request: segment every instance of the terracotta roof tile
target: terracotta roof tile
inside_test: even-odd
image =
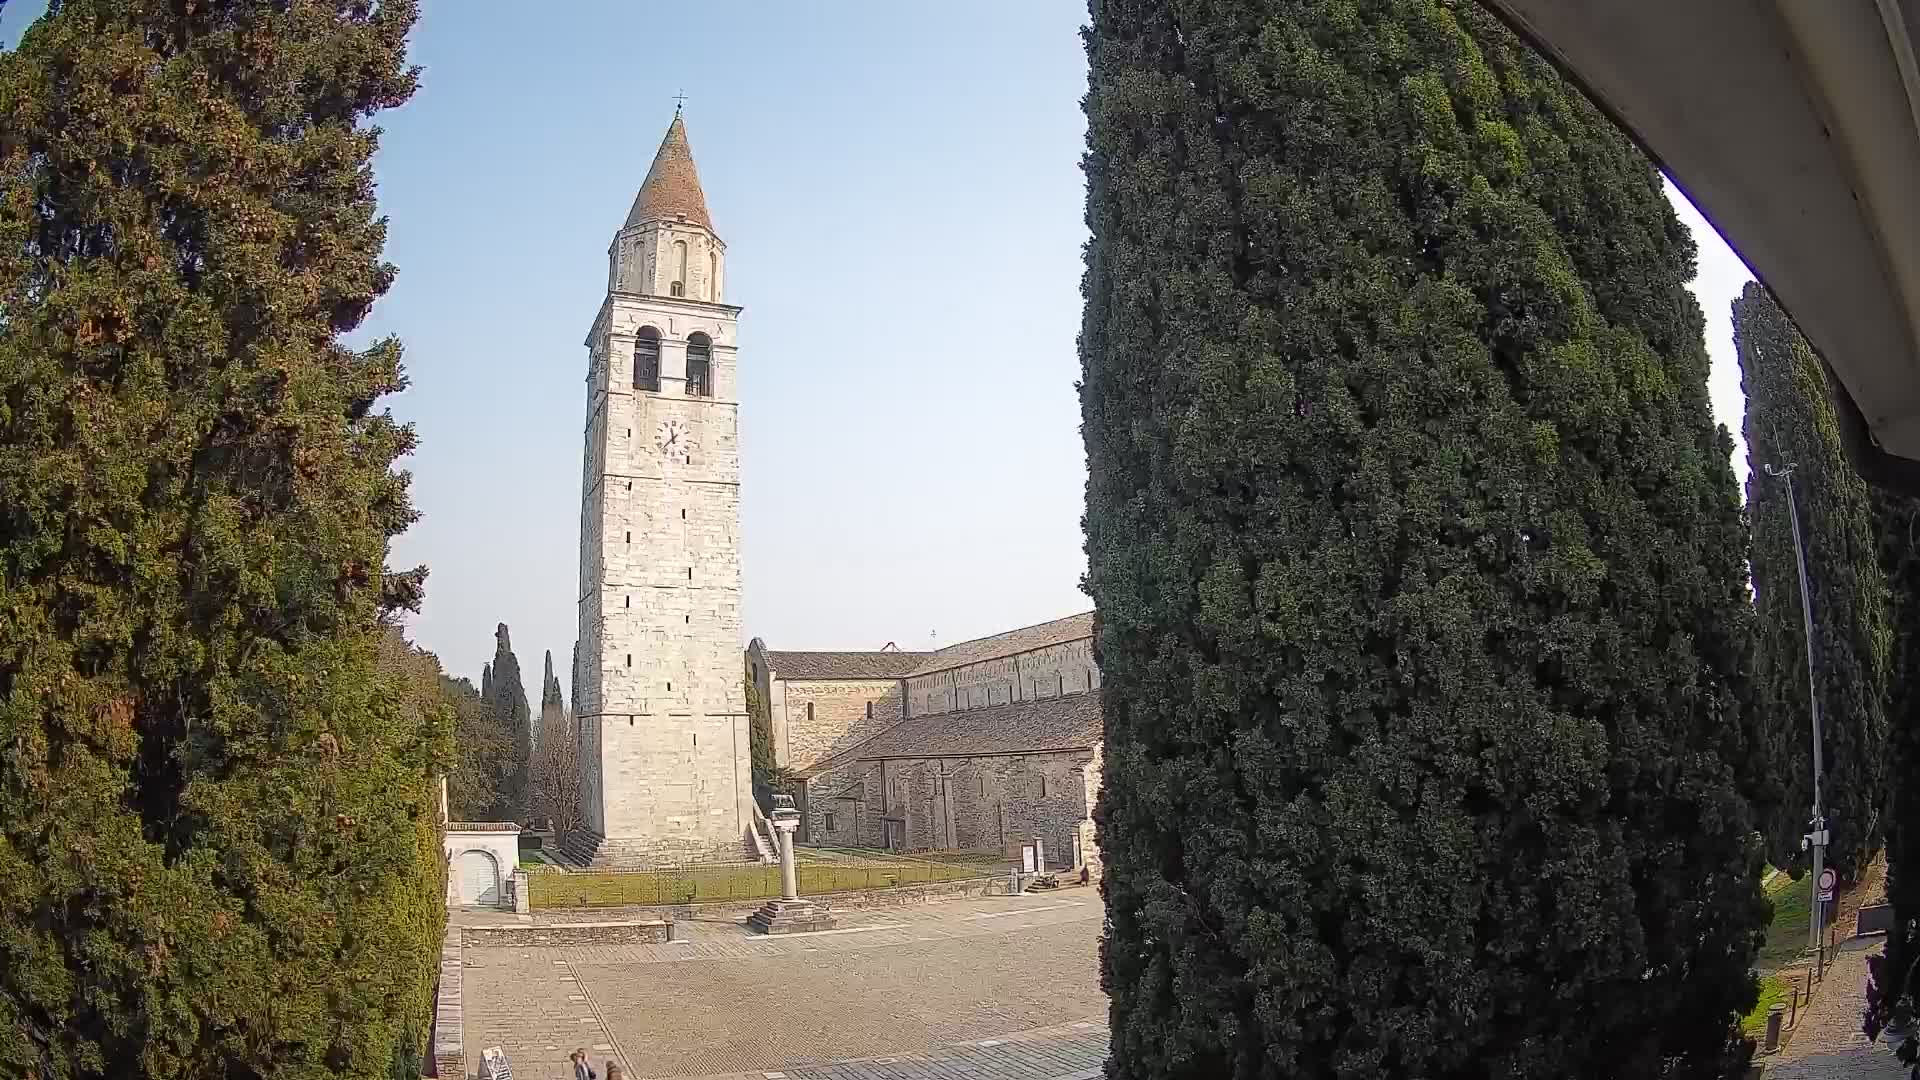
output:
[[[714,232],[691,152],[683,119],[676,113],[637,195],[625,223],[628,228],[646,221],[672,220],[680,217]]]
[[[912,718],[896,724],[845,755],[856,759],[943,757],[1066,750],[1092,747],[1102,739],[1101,698],[1099,692],[1083,692],[1064,696]]]
[[[773,678],[787,680],[836,680],[899,679],[909,674],[930,654],[919,652],[881,651],[837,652],[768,652],[768,661]]]
[[[924,674],[1005,657],[1062,643],[1092,637],[1094,613],[1090,611],[992,636],[955,644],[923,656],[924,662],[912,672],[916,675]]]

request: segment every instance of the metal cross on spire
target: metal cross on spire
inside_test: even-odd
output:
[[[684,88],[675,96],[676,106],[676,116],[680,114],[683,108],[686,97],[684,93]]]

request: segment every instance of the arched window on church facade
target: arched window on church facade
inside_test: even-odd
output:
[[[686,363],[686,391],[688,396],[709,397],[713,395],[711,371],[711,344],[706,335],[696,332],[688,337]]]
[[[674,276],[670,289],[670,295],[677,297],[686,296],[686,289],[688,249],[686,241],[682,240],[674,242]]]
[[[635,389],[651,392],[659,392],[660,344],[659,332],[654,327],[646,326],[639,330],[636,339],[633,372],[633,384]]]

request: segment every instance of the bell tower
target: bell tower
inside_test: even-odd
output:
[[[577,857],[596,865],[653,865],[690,859],[744,856],[752,819],[748,723],[740,661],[739,481],[736,329],[741,308],[723,303],[725,249],[706,207],[683,120],[677,110],[630,210],[610,245],[607,292],[585,341],[589,353],[582,491],[577,712],[588,832],[570,846]]]

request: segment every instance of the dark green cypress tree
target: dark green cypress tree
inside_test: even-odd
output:
[[[381,1077],[416,1054],[430,1018],[444,904],[433,777],[444,764],[447,717],[383,618],[418,603],[425,571],[385,572],[388,542],[413,520],[406,476],[393,467],[414,439],[379,403],[404,385],[399,342],[343,343],[392,282],[370,166],[380,131],[369,120],[414,92],[405,39],[417,13],[411,0],[169,4],[150,0],[65,0],[29,27],[0,66],[0,748],[0,1077]]]
[[[1744,534],[1728,434],[1711,420],[1701,313],[1688,290],[1695,250],[1651,167],[1597,112],[1475,6],[1435,0],[1093,0],[1089,44],[1089,181],[1082,404],[1090,473],[1085,521],[1106,722],[1105,781],[1098,811],[1109,925],[1101,956],[1112,1021],[1111,1078],[1727,1076],[1747,1051],[1729,1027],[1756,996],[1749,968],[1765,909],[1748,802]]]
[[[1749,462],[1748,507],[1753,529],[1751,569],[1759,626],[1756,690],[1775,750],[1785,803],[1768,830],[1775,861],[1798,860],[1811,806],[1811,730],[1805,625],[1784,479],[1767,474],[1765,467],[1791,464],[1813,607],[1822,717],[1825,777],[1821,788],[1833,839],[1826,857],[1844,880],[1856,875],[1879,847],[1886,786],[1888,659],[1892,639],[1886,582],[1870,491],[1845,460],[1819,360],[1763,286],[1750,282],[1733,306],[1733,325],[1747,403],[1745,426]]]
[[[565,695],[556,677],[551,651],[547,650],[544,656],[543,690],[541,712],[543,718],[552,713],[560,713],[565,711]]]
[[[1872,495],[1875,521],[1880,540],[1881,565],[1889,587],[1891,635],[1887,697],[1889,784],[1885,848],[1888,860],[1887,897],[1894,910],[1894,928],[1889,934],[1883,956],[1870,959],[1869,1034],[1878,1035],[1878,1026],[1895,1017],[1896,1005],[1901,1019],[1911,1025],[1915,1012],[1916,966],[1920,964],[1920,785],[1912,780],[1920,775],[1920,500],[1876,491]]]
[[[512,763],[503,797],[505,802],[501,808],[510,820],[523,820],[527,812],[533,737],[532,715],[517,659],[512,649],[507,623],[498,623],[496,629],[496,654],[490,667],[492,695],[488,699],[495,715],[511,734],[513,740]]]

